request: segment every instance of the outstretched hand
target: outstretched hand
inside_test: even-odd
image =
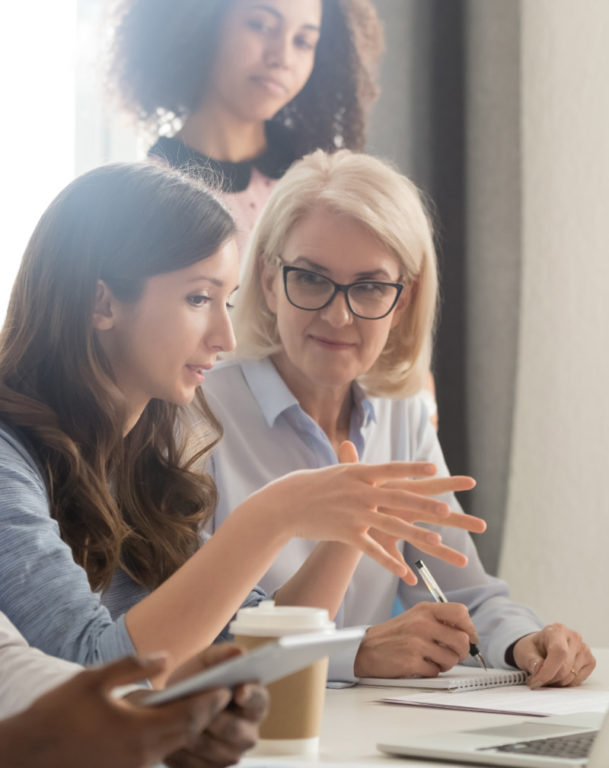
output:
[[[439,534],[414,525],[417,521],[481,532],[487,527],[482,519],[452,512],[447,504],[431,498],[435,494],[471,488],[475,483],[470,477],[434,478],[437,470],[434,464],[423,462],[392,462],[376,465],[346,462],[319,469],[292,472],[270,483],[249,497],[241,508],[257,507],[267,511],[272,519],[281,514],[281,530],[283,538],[300,537],[313,540],[341,542],[357,548],[399,577],[412,584],[416,583],[416,578],[405,563],[401,554],[393,544],[385,546],[376,539],[373,533],[385,534],[395,540],[406,540],[422,551],[457,566],[464,566],[468,560],[463,554],[443,545]]]
[[[396,514],[405,522],[409,523],[411,534],[408,541],[422,551],[459,567],[467,565],[467,558],[461,553],[441,543],[441,535],[415,526],[415,522],[425,522],[468,530],[474,532],[483,532],[487,525],[478,518],[451,511],[448,505],[436,502],[429,498],[443,493],[469,490],[475,486],[473,478],[464,476],[429,478],[430,471],[435,472],[435,465],[421,462],[407,464],[412,473],[408,479],[394,480],[383,483],[383,489],[401,491],[407,493],[411,507],[405,511],[386,509],[380,510],[387,515]],[[378,528],[372,527],[368,531],[370,538],[379,546],[377,561],[386,554],[403,564],[405,569],[402,579],[413,586],[417,581],[415,574],[404,561],[400,545],[405,536],[395,537]],[[358,459],[356,448],[352,442],[345,441],[339,447],[338,456],[340,463],[356,463]]]

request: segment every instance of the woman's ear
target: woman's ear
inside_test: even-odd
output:
[[[279,280],[280,272],[277,267],[265,263],[262,268],[261,273],[261,284],[267,307],[273,314],[277,314],[277,293],[279,285]]]
[[[95,299],[92,319],[93,327],[98,330],[102,331],[112,329],[115,324],[115,313],[114,306],[115,300],[111,291],[104,281],[98,280],[96,288]]]
[[[404,286],[394,310],[391,322],[391,329],[397,326],[406,310],[415,298],[418,284],[414,281],[408,285]]]

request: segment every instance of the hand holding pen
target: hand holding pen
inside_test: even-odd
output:
[[[422,560],[416,560],[415,565],[422,579],[436,602],[445,603],[449,602],[437,583],[429,570]],[[483,668],[487,671],[488,667],[484,659],[476,644],[470,643],[470,655],[474,657]]]

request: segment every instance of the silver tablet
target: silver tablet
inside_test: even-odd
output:
[[[138,702],[147,705],[158,705],[214,687],[232,687],[241,683],[255,681],[266,684],[291,674],[326,656],[351,651],[355,653],[366,628],[349,628],[340,630],[285,636],[241,655],[232,658],[165,689],[153,692]]]

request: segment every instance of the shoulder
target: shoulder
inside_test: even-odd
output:
[[[406,425],[411,429],[416,431],[421,425],[426,425],[429,420],[429,413],[424,398],[418,394],[404,398],[370,397],[366,398],[371,404],[379,424],[384,424],[388,422]]]
[[[27,445],[26,441],[15,431],[0,422],[0,476],[5,477],[7,473],[16,474],[25,474],[43,484],[40,468],[31,450]]]
[[[404,398],[369,397],[368,401],[373,412],[373,416],[369,422],[370,436],[371,443],[391,446],[391,454],[394,459],[413,461],[426,460],[437,451],[437,435],[430,421],[430,415],[424,400],[421,396],[415,395]]]
[[[240,439],[246,435],[249,442],[268,429],[269,421],[269,401],[276,401],[275,369],[267,360],[257,360],[243,359],[224,362],[215,367],[206,378],[203,391],[211,409],[222,424],[224,437],[219,444],[225,448],[232,435]]]

